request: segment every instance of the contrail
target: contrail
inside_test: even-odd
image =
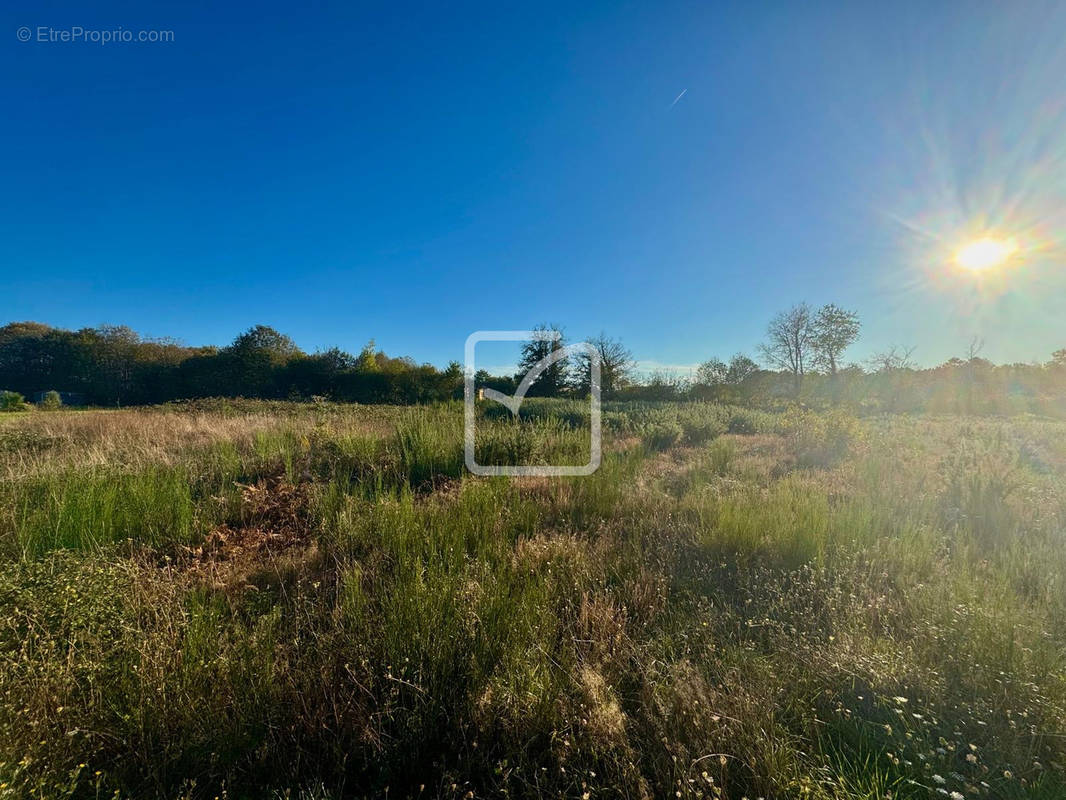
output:
[[[687,92],[687,88],[685,88],[675,99],[670,105],[669,108],[673,108],[677,103]]]

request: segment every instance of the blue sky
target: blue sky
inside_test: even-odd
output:
[[[1041,360],[1066,343],[1066,279],[1059,245],[1066,205],[1066,7],[1049,3],[425,3],[313,3],[299,10],[273,3],[8,3],[0,13],[0,84],[5,111],[0,140],[5,163],[0,209],[0,320],[33,319],[65,327],[125,323],[148,336],[176,336],[190,344],[223,344],[254,323],[272,324],[309,350],[337,345],[356,351],[371,337],[386,351],[440,364],[459,358],[470,331],[559,322],[573,340],[603,330],[624,340],[645,364],[685,365],[755,347],[772,313],[799,300],[856,308],[866,324],[853,359],[894,344],[917,345],[916,359],[931,364],[962,353],[975,335],[993,360]],[[1020,238],[1025,258],[1002,273],[978,280],[951,267],[950,252],[987,228]],[[174,31],[167,43],[38,41],[39,28]]]

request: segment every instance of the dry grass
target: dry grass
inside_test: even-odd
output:
[[[72,411],[27,414],[0,429],[0,477],[14,479],[58,469],[87,469],[120,465],[130,468],[180,465],[193,453],[210,449],[223,444],[246,450],[254,448],[257,436],[285,434],[300,440],[316,434],[328,436],[368,436],[382,438],[391,432],[399,413],[383,414],[378,410],[355,407],[343,413],[309,413],[280,416],[266,411],[231,415],[198,411],[148,409]]]
[[[1063,726],[1066,722],[1066,423],[1037,420],[907,419],[753,415],[720,407],[611,407],[607,458],[597,474],[581,479],[475,480],[457,470],[457,407],[415,410],[247,404],[239,408],[20,415],[1,426],[6,555],[0,582],[0,797],[188,797],[509,796],[755,798],[1056,798],[1065,796]],[[557,419],[540,403],[527,431],[541,453],[572,451],[569,405]]]

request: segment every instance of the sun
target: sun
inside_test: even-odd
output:
[[[1001,266],[1007,262],[1018,250],[1017,242],[1013,239],[1005,239],[987,236],[971,242],[962,247],[955,253],[954,260],[957,265],[970,272],[981,272]]]

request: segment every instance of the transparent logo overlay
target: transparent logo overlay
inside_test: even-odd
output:
[[[557,348],[533,365],[522,378],[514,395],[509,395],[487,387],[482,390],[483,402],[500,403],[509,409],[513,418],[517,419],[522,402],[536,379],[549,367],[561,360],[580,355],[586,355],[590,372],[590,459],[584,465],[544,465],[478,464],[475,449],[478,394],[475,382],[476,367],[475,352],[479,342],[505,342],[558,341],[562,335],[557,331],[533,330],[485,330],[472,333],[466,340],[464,374],[464,453],[466,466],[472,474],[486,476],[585,476],[594,473],[601,464],[601,361],[598,349],[586,341]]]

